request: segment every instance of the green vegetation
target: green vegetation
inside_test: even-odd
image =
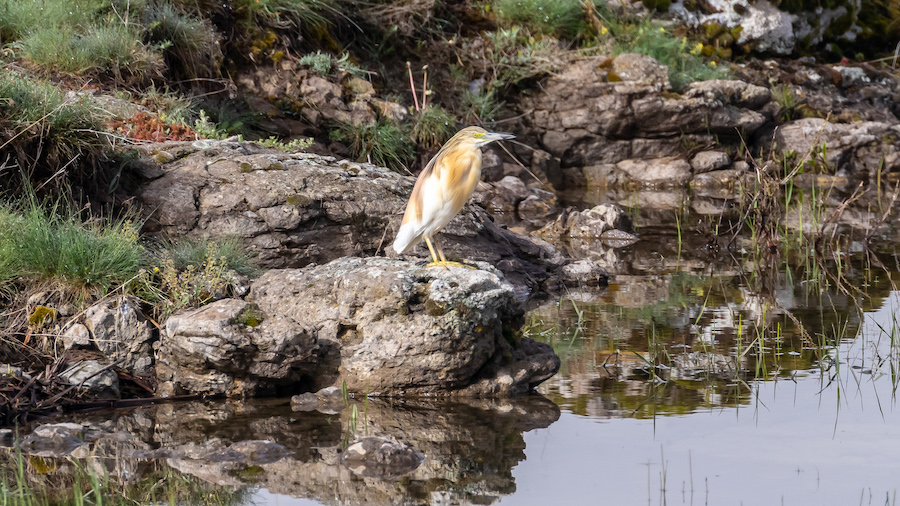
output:
[[[602,12],[607,32],[599,37],[610,44],[615,54],[630,53],[637,53],[649,56],[669,67],[669,76],[672,87],[677,90],[694,81],[726,78],[730,72],[722,68],[714,61],[707,63],[702,56],[705,45],[699,42],[692,43],[685,37],[676,37],[660,24],[650,18],[639,20],[613,16]]]
[[[0,158],[17,160],[20,170],[30,172],[37,181],[57,173],[58,169],[77,157],[84,157],[93,162],[105,144],[101,133],[103,114],[87,95],[68,98],[56,87],[46,82],[33,79],[12,71],[0,72]],[[80,182],[86,174],[75,167],[55,177],[65,180],[67,175],[70,182]]]
[[[6,205],[0,208],[0,255],[4,260],[0,267],[0,281],[5,281],[8,290],[10,281],[19,276],[42,282],[49,281],[59,283],[86,294],[102,296],[112,289],[132,281],[136,278],[143,264],[144,257],[137,232],[138,226],[133,219],[80,221],[77,214],[59,202],[45,206],[40,204],[32,197],[17,207]]]
[[[444,109],[431,105],[427,105],[424,109],[414,112],[411,127],[411,138],[417,145],[430,150],[436,150],[456,132],[456,123],[454,117]]]
[[[392,168],[397,171],[403,170],[412,158],[413,148],[407,135],[401,127],[385,119],[380,119],[373,125],[359,125],[348,122],[337,124],[336,128],[331,131],[331,138],[347,144],[356,160],[362,162],[368,161],[374,164]]]
[[[580,0],[495,0],[493,6],[499,21],[507,28],[522,27],[533,33],[551,35],[572,40],[587,28],[583,5]]]

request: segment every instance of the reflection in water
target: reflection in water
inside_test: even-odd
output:
[[[87,428],[84,434],[90,443],[75,450],[74,456],[84,457],[103,474],[107,473],[124,487],[159,480],[160,469],[179,473],[226,491],[246,491],[248,486],[256,486],[275,494],[311,498],[326,504],[428,504],[438,502],[457,504],[489,504],[517,490],[511,469],[524,458],[523,432],[551,425],[560,415],[559,407],[541,396],[531,396],[510,401],[476,400],[462,402],[350,400],[350,406],[333,415],[314,412],[293,412],[284,401],[254,402],[202,402],[162,405],[71,417],[71,421]],[[356,438],[386,435],[422,453],[426,459],[413,471],[399,476],[373,476],[371,472],[341,464],[341,452]],[[230,496],[229,504],[239,504],[251,496],[245,492]],[[64,474],[73,472],[70,466],[53,470]]]

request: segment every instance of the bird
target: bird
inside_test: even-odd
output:
[[[423,238],[428,247],[433,261],[426,267],[443,266],[467,267],[465,265],[447,260],[434,236],[460,211],[473,192],[481,177],[482,161],[481,147],[492,142],[515,138],[514,134],[491,132],[476,126],[470,126],[461,130],[446,142],[420,173],[413,189],[397,234],[392,246],[395,252],[402,254],[408,252]]]

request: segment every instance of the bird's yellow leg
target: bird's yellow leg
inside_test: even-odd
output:
[[[424,236],[424,239],[429,250],[433,261],[433,262],[427,265],[430,266],[439,264],[438,256],[436,255],[435,250],[428,236]]]
[[[427,265],[427,267],[438,266],[442,266],[446,268],[453,267],[460,267],[472,269],[476,269],[474,267],[457,262],[448,261],[443,253],[437,238],[434,238],[434,246],[437,251],[440,261],[435,260],[435,261]],[[432,256],[435,257],[433,249],[432,251]],[[428,243],[430,248],[431,248],[430,243]],[[426,237],[426,241],[428,240]]]

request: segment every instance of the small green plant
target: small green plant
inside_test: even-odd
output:
[[[313,143],[313,139],[311,138],[294,139],[286,142],[275,137],[271,137],[256,141],[254,141],[264,147],[275,149],[282,152],[293,153],[299,152],[309,148]]]
[[[329,75],[332,69],[332,59],[330,55],[317,50],[315,53],[310,53],[303,56],[299,59],[299,64],[309,67],[310,70],[318,75],[325,76]]]
[[[581,0],[494,0],[494,10],[499,20],[507,27],[522,26],[534,33],[552,35],[569,39],[574,39],[586,27],[585,12]]]
[[[348,122],[338,123],[336,128],[331,131],[330,135],[332,139],[348,144],[355,160],[362,162],[366,161],[398,171],[404,169],[412,157],[413,147],[406,134],[400,127],[386,119],[382,118],[373,125],[359,125]]]
[[[702,57],[705,46],[699,42],[692,45],[687,38],[674,36],[669,30],[651,18],[640,20],[618,15],[608,9],[598,8],[598,14],[603,20],[604,29],[601,33],[599,40],[609,44],[615,54],[630,53],[638,53],[652,57],[669,68],[669,78],[673,88],[679,90],[692,81],[726,78],[730,72],[720,67],[715,61],[706,62]]]
[[[316,52],[307,54],[300,58],[298,63],[308,67],[313,72],[322,76],[330,76],[342,72],[346,72],[357,77],[363,78],[372,73],[351,62],[349,53],[345,52],[337,59],[328,54],[318,51]]]
[[[436,150],[456,131],[455,127],[456,123],[452,115],[443,109],[433,105],[428,105],[424,109],[414,112],[411,127],[411,138],[418,145],[427,149]]]

